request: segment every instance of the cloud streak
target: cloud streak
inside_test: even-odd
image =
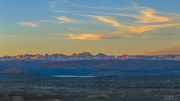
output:
[[[120,22],[110,17],[104,16],[91,16],[94,18],[104,23],[110,24],[115,27],[121,27],[121,26]]]
[[[125,37],[126,38],[137,36],[137,35],[152,31],[161,29],[166,28],[168,28],[180,26],[180,22],[177,15],[174,14],[161,12],[151,8],[147,7],[138,6],[137,4],[134,4],[130,6],[126,7],[106,7],[96,6],[96,7],[84,5],[74,2],[70,0],[63,0],[58,2],[67,6],[64,8],[58,7],[56,3],[54,2],[51,6],[55,12],[60,12],[64,14],[69,13],[67,14],[71,14],[74,16],[80,16],[87,17],[87,19],[90,17],[92,21],[98,21],[104,24],[110,25],[116,29],[114,31],[110,30],[110,32],[104,33],[102,34],[97,31],[98,35],[96,34],[95,36],[99,38],[96,39],[116,39]],[[92,37],[92,35],[95,40],[94,34],[78,34],[78,32],[76,36],[76,34],[68,34],[68,38],[72,39],[89,40],[88,36],[89,37]],[[74,22],[74,20],[66,17],[62,16],[56,19],[63,23],[70,23]],[[126,17],[124,18],[130,20],[123,20],[123,23],[121,20],[122,17]],[[69,7],[76,8],[74,9],[69,9]],[[108,12],[111,11],[111,13]],[[114,18],[119,18],[117,19]],[[131,19],[128,18],[133,18]],[[98,29],[101,30],[103,29]]]
[[[130,17],[135,18],[138,22],[143,23],[156,23],[169,22],[173,20],[172,18],[164,16],[156,15],[157,13],[158,12],[151,8],[141,8],[139,12],[141,13],[139,14],[118,14],[116,15]]]
[[[180,26],[180,23],[176,24],[164,24],[150,25],[142,25],[132,26],[124,25],[125,28],[120,28],[114,32],[112,33],[118,34],[123,37],[123,36],[127,37],[125,36],[131,36],[139,34],[146,32],[155,30],[163,28],[167,28],[171,27]]]
[[[125,23],[121,23],[121,22],[110,17],[98,16],[93,16],[93,18],[95,18],[100,21],[107,24],[111,24],[113,26],[117,28],[117,30],[113,32],[111,32],[111,34],[112,36],[109,37],[113,37],[113,35],[115,35],[118,37],[129,37],[139,34],[150,31],[152,31],[157,29],[166,28],[180,26],[180,23],[164,24],[144,24],[130,25]],[[157,22],[162,21],[166,21],[164,20],[156,20],[156,21]],[[145,21],[149,23],[152,20],[147,20],[149,21]],[[152,21],[152,22],[155,22],[155,21]]]
[[[64,23],[72,23],[76,22],[75,19],[70,18],[65,16],[59,16],[61,17],[56,17],[56,18],[59,22],[59,23],[63,24]]]
[[[146,53],[146,55],[180,55],[180,46],[178,46],[174,47],[166,48],[164,49],[152,52]]]
[[[171,21],[171,18],[166,17],[162,16],[155,15],[156,11],[152,9],[148,8],[150,9],[146,9],[141,11],[142,15],[138,16],[140,17],[137,16],[137,18],[140,22],[145,23],[153,23],[162,22],[166,22]]]
[[[39,26],[39,24],[34,22],[28,21],[24,21],[26,22],[17,22],[18,25],[29,27],[34,28],[38,28]]]
[[[93,34],[87,33],[89,34],[70,34],[66,35],[71,39],[78,40],[101,40],[102,38],[102,36],[97,34]]]

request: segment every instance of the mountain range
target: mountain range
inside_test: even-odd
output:
[[[85,53],[73,54],[68,56],[68,55],[61,54],[45,55],[27,55],[9,56],[5,56],[0,58],[0,74],[7,74],[11,73],[16,74],[27,74],[53,76],[65,75],[86,76],[95,76],[114,75],[152,75],[171,74],[175,74],[179,75],[180,73],[180,56],[176,55],[147,56],[139,55],[128,55],[116,56],[108,55],[100,53],[96,55],[92,55],[92,54],[88,52],[83,52]]]
[[[114,59],[119,60],[131,59],[135,59],[152,60],[180,60],[180,55],[150,55],[152,56],[144,55],[123,55],[119,56],[107,55],[103,53],[95,54],[97,55],[92,55],[92,54],[88,52],[85,52],[81,53],[75,53],[71,55],[60,54],[56,54],[48,55],[49,54],[43,55],[38,54],[34,55],[27,54],[23,55],[11,56],[6,56],[0,57],[0,61],[4,61],[19,60],[38,60],[55,61],[66,61],[83,60],[110,60]]]

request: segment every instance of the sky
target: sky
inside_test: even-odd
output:
[[[132,55],[149,54],[169,54],[173,53],[176,54],[180,54],[180,10],[179,3],[180,5],[180,0],[0,0],[0,56],[8,55],[31,54],[48,54],[61,53],[68,54],[84,52],[90,52],[94,54],[100,53],[104,53],[114,55],[128,54]]]

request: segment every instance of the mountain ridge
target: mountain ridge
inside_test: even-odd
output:
[[[72,55],[68,55],[62,54],[63,53],[49,55],[49,54],[42,55],[38,54],[33,55],[31,54],[20,55],[12,56],[4,56],[0,57],[0,61],[15,60],[41,60],[58,61],[66,61],[83,60],[103,60],[118,59],[122,60],[127,59],[138,59],[155,60],[180,60],[180,55],[150,55],[152,56],[148,55],[122,55],[118,56],[112,55],[108,55],[103,53],[99,53],[94,55],[89,52],[83,52],[81,53],[73,53]]]

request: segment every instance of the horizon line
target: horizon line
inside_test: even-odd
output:
[[[77,55],[85,53],[91,54],[91,55],[95,56],[99,54],[104,54],[105,55],[118,57],[119,56],[166,56],[171,55],[176,56],[180,56],[180,54],[172,54],[174,53],[170,54],[133,54],[123,53],[119,55],[111,54],[109,54],[101,52],[93,54],[94,53],[88,52],[76,52],[78,53],[75,52],[73,53],[68,54],[62,53],[43,53],[45,54],[37,53],[28,53],[13,55],[6,55],[8,54],[4,55],[0,55],[0,57],[4,57],[9,56],[13,57],[14,56],[19,56],[32,55],[33,56],[38,55],[42,56],[51,55],[60,55],[61,54],[67,56],[71,56],[76,54]]]

